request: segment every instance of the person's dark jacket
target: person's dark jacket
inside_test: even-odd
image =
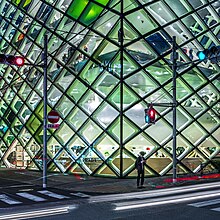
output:
[[[137,170],[141,170],[144,169],[145,158],[142,156],[138,156],[135,163],[135,167]]]

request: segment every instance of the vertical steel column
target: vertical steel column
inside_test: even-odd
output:
[[[43,158],[43,188],[46,188],[47,186],[47,45],[48,37],[46,34],[44,37],[44,46],[43,61],[44,59],[43,68],[44,72],[43,85],[43,122]]]
[[[176,73],[177,67],[177,60],[178,56],[176,50],[176,36],[173,36],[172,44],[173,42],[172,49],[172,61],[173,79],[173,183],[177,182],[176,181],[177,175],[176,167],[177,165],[176,150],[176,77],[177,71]]]
[[[125,0],[121,0],[120,20],[120,25],[119,34],[118,39],[119,37],[120,51],[120,87],[120,178],[124,177],[123,176],[123,128],[124,130],[123,125],[123,70],[124,72],[123,65],[123,42],[124,38],[123,21],[124,16],[123,11],[124,6],[123,1]]]

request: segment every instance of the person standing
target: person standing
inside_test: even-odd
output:
[[[137,178],[137,188],[144,188],[143,183],[144,185],[144,164],[146,164],[146,159],[145,161],[144,155],[147,154],[143,151],[142,150],[139,154],[139,155],[136,160],[135,164],[135,168],[136,168],[138,173]],[[141,182],[141,187],[140,185]]]

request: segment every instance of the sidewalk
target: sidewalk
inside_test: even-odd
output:
[[[177,186],[188,185],[218,181],[220,181],[220,174],[205,174],[201,177],[196,175],[192,176],[188,176],[178,177],[176,183],[173,183],[172,177],[157,177],[145,178],[145,189],[137,189],[136,184],[136,179],[118,179],[112,178],[94,177],[78,175],[69,175],[58,173],[48,173],[47,181],[47,187],[60,189],[65,190],[69,190],[73,192],[78,192],[90,194],[105,194],[122,193],[142,191],[148,190],[155,189],[167,188]],[[33,171],[13,169],[4,169],[0,168],[0,181],[2,179],[8,183],[6,186],[1,185],[1,187],[6,187],[15,184],[19,185],[24,184],[32,184],[38,187],[42,187],[42,173]]]

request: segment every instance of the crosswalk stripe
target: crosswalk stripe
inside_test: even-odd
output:
[[[86,198],[91,197],[89,195],[79,192],[77,193],[69,193],[72,195],[79,197]]]
[[[0,200],[5,203],[12,205],[19,204],[23,203],[21,202],[16,200],[4,194],[0,194]]]
[[[63,195],[62,195],[55,193],[52,192],[47,190],[40,190],[42,191],[37,191],[40,193],[51,197],[59,199],[63,199],[70,198],[70,197]]]
[[[214,200],[210,200],[196,203],[188,204],[189,205],[195,207],[203,207],[211,205],[214,205],[220,203],[220,199],[216,199]]]
[[[33,195],[29,193],[25,192],[20,192],[22,193],[15,193],[18,195],[22,197],[33,201],[38,202],[46,201],[47,200],[43,198],[35,195]]]

